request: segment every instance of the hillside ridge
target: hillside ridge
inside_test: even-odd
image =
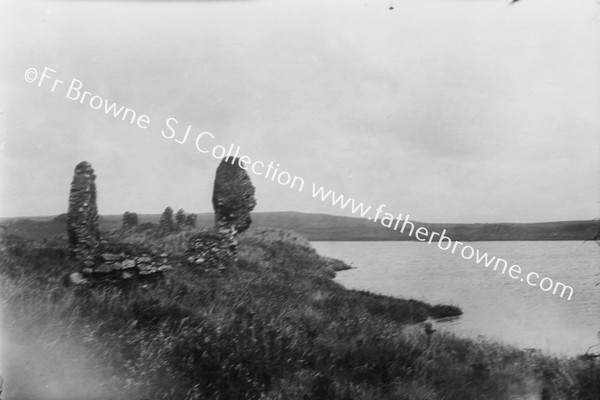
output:
[[[328,214],[306,213],[294,211],[278,211],[276,212],[253,212],[254,227],[270,227],[284,229],[292,229],[312,241],[381,241],[414,240],[414,236],[409,236],[408,226],[404,233],[386,228],[363,218],[340,216]],[[529,240],[533,241],[562,240],[592,240],[599,230],[598,221],[592,220],[557,221],[529,223],[430,223],[411,220],[415,225],[415,229],[423,225],[428,231],[443,232],[454,240],[469,241],[514,241]],[[49,239],[63,234],[66,220],[60,216],[48,216],[0,218],[0,223],[7,228],[7,234],[17,235],[27,239]],[[104,232],[119,229],[123,215],[100,215],[100,227]],[[214,213],[198,213],[197,223],[199,227],[208,227],[214,225]],[[161,214],[139,214],[140,223],[158,223]]]

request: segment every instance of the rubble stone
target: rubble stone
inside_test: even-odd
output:
[[[77,272],[76,272],[69,274],[69,279],[70,283],[76,285],[80,285],[88,283],[88,280],[84,278],[84,277],[81,273]]]
[[[126,259],[120,263],[120,269],[124,270],[134,268],[136,267],[135,261],[131,259]]]
[[[174,270],[168,263],[168,257],[153,257],[143,253],[140,257],[129,256],[122,254],[104,253],[97,258],[97,262],[90,266],[88,261],[81,265],[85,265],[81,271],[82,277],[93,282],[109,280],[127,280],[137,277],[160,276],[162,272]]]
[[[124,258],[124,255],[119,255],[104,253],[101,257],[106,261],[116,261],[120,260]]]
[[[187,265],[198,267],[205,267],[206,269],[223,270],[235,260],[235,254],[231,251],[228,238],[223,234],[213,231],[201,232],[191,237],[188,243],[184,256],[184,260]]]
[[[98,267],[94,269],[93,268],[93,273],[98,274],[107,274],[112,272],[116,270],[114,264],[110,263],[103,263]]]

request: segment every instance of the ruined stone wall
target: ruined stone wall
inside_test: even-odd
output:
[[[235,248],[237,242],[231,243],[228,237],[214,231],[201,232],[191,237],[188,243],[184,258],[186,265],[196,268],[202,268],[207,271],[224,271],[230,264],[236,260]]]

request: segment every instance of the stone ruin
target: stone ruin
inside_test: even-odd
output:
[[[96,201],[96,194],[95,175],[92,166],[88,162],[84,161],[76,165],[75,172],[71,186],[69,200],[69,206],[67,216],[67,230],[69,245],[69,249],[74,257],[79,260],[85,260],[92,256],[101,239],[99,227],[99,220]]]
[[[207,271],[216,270],[222,272],[236,259],[235,249],[227,239],[221,234],[215,231],[205,231],[197,234],[191,237],[188,243],[184,256],[185,263],[189,266],[197,268],[203,268]]]
[[[244,169],[240,167],[240,160],[236,158],[227,158],[222,160],[217,169],[214,183],[212,199],[213,208],[215,213],[215,229],[220,233],[228,237],[232,240],[235,239],[236,235],[245,231],[248,229],[252,221],[250,213],[256,205],[255,195],[255,189],[248,175]]]
[[[237,233],[241,233],[248,229],[252,221],[250,213],[256,205],[256,201],[254,197],[255,189],[246,171],[239,166],[240,160],[236,158],[227,158],[222,160],[217,169],[214,183],[212,199],[213,208],[215,212],[215,227],[218,232],[225,233],[233,231]]]
[[[227,158],[222,160],[217,169],[213,189],[212,202],[215,213],[214,231],[202,232],[190,238],[184,258],[185,262],[190,266],[203,267],[209,270],[214,269],[224,271],[226,267],[236,260],[238,240],[237,235],[248,229],[252,221],[250,213],[256,205],[255,195],[255,189],[246,171],[240,167],[240,160],[236,158]]]
[[[84,261],[80,272],[76,272],[70,275],[70,281],[75,284],[80,284],[103,281],[123,281],[135,279],[146,279],[155,278],[161,276],[162,272],[174,269],[169,263],[169,256],[166,252],[156,255],[142,254],[138,256],[127,255],[123,253],[118,254],[110,253],[104,253],[93,258]]]
[[[67,215],[67,229],[69,237],[69,246],[75,258],[81,262],[81,270],[70,275],[70,283],[79,284],[97,281],[138,279],[153,276],[159,276],[162,272],[172,269],[168,262],[167,253],[149,255],[145,254],[137,255],[116,254],[102,249],[106,249],[105,243],[101,243],[96,202],[96,192],[94,171],[89,163],[82,162],[76,167],[69,200],[69,211]],[[255,189],[246,171],[240,167],[240,160],[236,158],[227,158],[222,160],[217,169],[214,184],[212,200],[215,213],[215,222],[213,230],[197,233],[189,239],[183,259],[186,265],[224,272],[231,263],[235,262],[237,254],[237,235],[248,229],[252,221],[250,213],[256,205]]]
[[[110,253],[102,250],[105,245],[101,238],[99,227],[99,218],[97,210],[95,176],[92,166],[84,160],[75,167],[75,174],[71,186],[69,200],[69,207],[67,215],[67,229],[69,248],[72,255],[80,264],[80,271],[71,274],[69,278],[71,283],[80,284],[102,280],[121,280],[135,278],[143,278],[153,276],[159,276],[162,272],[172,268],[168,263],[168,255],[164,253],[157,256],[145,254],[137,256]]]

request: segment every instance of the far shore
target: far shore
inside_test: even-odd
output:
[[[292,229],[311,241],[417,241],[413,236],[386,228],[365,219],[324,214],[314,214],[295,212],[259,212],[252,214],[254,228],[273,227],[281,229]],[[536,223],[503,223],[449,224],[414,222],[417,227],[424,227],[431,232],[444,232],[454,240],[468,241],[566,241],[571,240],[582,241],[593,240],[600,229],[598,220],[581,220],[579,221],[560,221]],[[0,218],[0,223],[5,229],[4,235],[12,235],[25,239],[51,239],[65,234],[66,214],[55,216]],[[121,225],[122,215],[102,215],[100,222],[101,230],[109,232],[119,229]],[[198,227],[209,227],[214,224],[213,213],[201,213],[196,215]],[[159,222],[160,214],[139,214],[140,224],[150,226]]]

